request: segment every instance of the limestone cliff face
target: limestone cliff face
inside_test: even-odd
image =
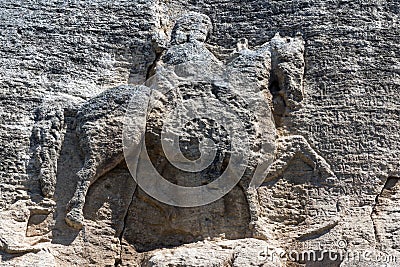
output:
[[[399,219],[400,139],[399,5],[397,1],[183,1],[95,1],[0,1],[0,147],[0,266],[383,266],[397,266],[400,259]],[[165,200],[160,190],[151,190],[142,182],[158,175],[181,188]],[[221,197],[204,205],[188,205],[203,200],[199,195],[186,195],[186,188],[202,187],[204,195],[223,192]],[[190,162],[206,156],[209,151],[216,151],[208,167],[197,172],[183,168]],[[198,118],[187,117],[182,129],[167,120],[174,110],[193,112]],[[235,183],[226,192],[213,183],[224,173]],[[168,155],[167,144],[177,145],[182,154]],[[142,152],[144,148],[156,173],[149,172]],[[166,144],[162,143],[164,129],[169,125],[171,134]],[[124,131],[127,115],[131,131]],[[209,140],[216,144],[215,150],[209,147]],[[152,188],[165,188],[156,183]]]

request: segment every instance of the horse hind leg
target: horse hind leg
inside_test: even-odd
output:
[[[72,198],[69,202],[67,208],[68,213],[66,214],[65,221],[69,226],[79,230],[83,227],[83,223],[84,219],[83,214],[83,209],[85,202],[85,198],[87,193],[90,186],[95,180],[98,167],[94,159],[90,159],[85,162],[83,167],[77,172],[78,180],[75,192]]]
[[[111,170],[124,160],[123,153],[119,151],[119,152],[112,157],[99,161],[92,158],[86,160],[83,167],[77,172],[78,180],[77,186],[74,195],[70,201],[67,208],[68,213],[66,215],[65,220],[68,225],[78,230],[82,228],[84,219],[83,210],[85,203],[86,196],[88,192],[90,186],[100,177]]]

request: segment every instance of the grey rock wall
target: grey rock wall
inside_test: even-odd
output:
[[[5,266],[234,266],[289,266],[384,266],[384,259],[330,259],[326,254],[321,262],[271,258],[272,252],[328,248],[338,253],[345,251],[370,252],[374,255],[385,255],[392,259],[386,266],[397,266],[400,259],[398,180],[400,176],[400,72],[399,1],[307,1],[210,1],[97,1],[0,1],[0,157],[0,265]],[[266,86],[278,136],[276,158],[290,154],[292,147],[298,148],[297,152],[275,176],[268,176],[256,193],[258,205],[251,205],[242,184],[236,187],[222,199],[203,207],[177,208],[158,202],[137,187],[124,162],[103,175],[89,188],[83,210],[84,224],[80,231],[65,224],[68,203],[76,192],[77,174],[84,163],[85,152],[77,133],[77,114],[86,101],[104,91],[119,85],[139,85],[156,72],[156,66],[169,46],[172,28],[178,17],[191,10],[210,16],[213,27],[205,46],[224,64],[236,50],[241,38],[247,38],[250,50],[272,41],[278,31],[281,36],[295,38],[299,33],[304,41],[304,74],[296,76],[304,93],[295,108],[284,106],[288,96],[279,92],[285,85],[278,78],[284,75],[285,65],[272,74]],[[333,185],[316,174],[315,162],[319,160],[328,166],[335,176]],[[276,54],[272,51],[272,69],[279,69]],[[286,137],[294,139],[295,146],[288,145]],[[258,211],[258,224],[250,224]],[[299,150],[310,157],[297,156]],[[287,62],[297,62],[290,56]]]

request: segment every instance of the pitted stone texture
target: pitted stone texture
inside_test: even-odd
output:
[[[255,239],[238,239],[240,240],[222,241],[207,241],[199,242],[173,249],[162,249],[147,254],[142,264],[147,267],[154,266],[154,267],[169,266],[212,267],[221,267],[230,266],[234,267],[249,266],[263,266],[268,267],[277,266],[281,266],[281,259],[277,256],[267,255],[269,251],[278,254],[280,250],[267,242]]]
[[[0,206],[5,207],[22,198],[27,198],[27,190],[36,194],[40,192],[38,179],[35,184],[28,185],[33,175],[28,163],[32,159],[31,142],[32,132],[35,122],[34,115],[38,107],[49,108],[45,105],[51,105],[46,99],[54,97],[61,99],[61,107],[65,107],[95,95],[107,88],[126,83],[142,83],[146,78],[148,66],[153,62],[155,55],[151,45],[151,35],[154,29],[159,27],[158,13],[160,8],[157,1],[143,1],[136,3],[122,0],[111,3],[101,1],[79,2],[66,2],[48,1],[39,3],[35,1],[0,2],[0,54],[1,68],[0,83],[1,107],[0,111],[1,129],[0,145],[5,149],[1,150],[0,182],[1,195]],[[52,176],[56,166],[47,160],[43,164],[44,178]],[[49,148],[48,154],[56,162],[57,152]],[[49,188],[47,195],[51,195],[53,189]]]
[[[398,20],[399,8],[397,1],[278,1],[206,1],[170,1],[165,5],[151,1],[117,1],[112,3],[101,1],[75,1],[68,3],[3,1],[0,5],[1,57],[0,141],[1,209],[13,210],[11,203],[29,198],[27,191],[38,192],[39,186],[26,184],[32,174],[27,169],[35,109],[42,104],[44,93],[67,98],[65,102],[80,103],[82,99],[71,100],[68,96],[91,97],[105,89],[126,82],[144,81],[148,67],[156,57],[146,39],[151,36],[159,53],[165,49],[173,23],[180,14],[195,11],[209,15],[214,25],[207,47],[220,59],[227,59],[236,48],[237,40],[244,37],[249,40],[239,50],[260,45],[271,39],[278,31],[283,36],[294,36],[300,31],[305,42],[305,67],[303,108],[282,117],[286,110],[281,108],[283,102],[278,97],[274,112],[281,120],[277,125],[291,134],[302,135],[316,152],[329,163],[341,184],[337,205],[341,218],[338,224],[328,232],[315,232],[318,236],[308,235],[314,240],[325,240],[330,232],[332,241],[345,237],[350,247],[362,245],[370,248],[376,245],[379,238],[386,247],[396,246],[396,192],[384,185],[389,177],[399,177],[399,117],[398,88],[400,84],[399,71],[399,24]],[[48,247],[57,247],[58,251],[49,250],[55,260],[43,250],[16,257],[1,251],[1,264],[10,266],[55,265],[111,265],[120,263],[119,250],[108,244],[120,243],[108,237],[120,234],[114,230],[75,232],[64,224],[65,206],[73,193],[76,180],[74,174],[81,166],[73,126],[67,122],[68,127],[59,161],[56,189],[57,205],[56,226],[53,230],[53,245],[48,241]],[[112,205],[96,203],[88,192],[87,227],[104,228],[112,210],[122,216],[128,207],[118,208],[128,202],[132,192],[121,193],[121,202],[112,196]],[[296,159],[277,182],[283,190],[270,189],[283,199],[305,190],[294,191],[293,177],[302,177],[307,181],[312,167]],[[8,215],[2,226],[9,229],[9,237],[22,238],[29,220],[29,213],[19,218]],[[296,197],[282,210],[285,218],[303,219],[304,213],[292,207],[315,207],[302,205],[305,196]],[[123,264],[140,266],[144,256],[123,242]],[[312,201],[325,200],[326,191],[317,186],[312,191]],[[342,262],[342,266],[378,266],[374,263]],[[332,206],[329,202],[325,209],[320,204],[318,214],[330,214]],[[49,224],[45,223],[33,232],[46,233]],[[97,185],[93,185],[93,193],[104,196],[108,193],[94,190]],[[116,178],[106,173],[104,180]],[[195,255],[196,248],[184,254]],[[91,207],[100,207],[98,215]],[[33,218],[28,226],[33,231]],[[72,115],[66,115],[67,119],[73,121]],[[94,243],[88,247],[87,239]],[[127,188],[131,185],[121,181]]]

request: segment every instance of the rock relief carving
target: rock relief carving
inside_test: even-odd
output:
[[[263,177],[261,182],[276,180],[287,169],[293,157],[299,157],[307,163],[322,180],[334,183],[335,176],[326,160],[314,150],[303,136],[287,134],[283,128],[280,119],[292,111],[300,108],[304,95],[303,81],[304,69],[304,42],[301,36],[281,37],[278,33],[270,41],[253,50],[249,49],[248,41],[244,39],[239,40],[236,50],[225,62],[220,60],[206,47],[205,42],[212,29],[211,20],[205,15],[192,12],[182,16],[176,21],[167,50],[163,52],[153,71],[154,76],[141,86],[124,85],[112,88],[89,100],[81,106],[76,115],[76,132],[84,158],[83,167],[77,172],[78,180],[74,195],[70,201],[65,219],[69,226],[79,229],[84,225],[83,207],[89,187],[100,177],[112,169],[124,160],[122,131],[127,109],[133,98],[140,102],[149,102],[152,94],[159,93],[163,96],[159,102],[155,101],[152,106],[140,111],[148,118],[142,134],[136,137],[139,143],[144,135],[155,140],[160,137],[160,129],[163,117],[163,111],[172,109],[177,102],[196,96],[208,97],[231,107],[235,110],[242,121],[249,139],[251,153],[243,176],[239,183],[247,197],[251,219],[250,226],[255,237],[266,238],[269,234],[261,223],[259,203],[257,190],[252,186],[253,176]],[[59,140],[55,146],[43,134],[39,137],[38,162],[42,162],[41,169],[41,183],[43,195],[50,198],[54,191],[56,167],[52,162],[48,167],[44,162],[51,161],[40,151],[51,146],[48,153],[54,160],[59,150]],[[229,148],[228,138],[221,127],[221,135],[211,138],[214,133],[201,132],[201,122],[206,129],[212,126],[212,121],[196,121],[192,129],[197,136],[203,135],[221,143],[217,162],[212,163],[214,167],[203,173],[205,178],[199,178],[201,183],[206,183],[208,179],[214,179],[210,173],[220,173],[224,168],[224,158],[230,158],[223,150]],[[51,132],[54,127],[57,133],[61,125],[62,118],[55,111],[54,116],[56,123],[52,120],[39,119],[35,128],[38,132],[45,128]],[[189,137],[184,143],[189,146],[197,142]],[[196,158],[195,149],[186,153],[190,157]],[[181,182],[178,177],[174,182]]]

